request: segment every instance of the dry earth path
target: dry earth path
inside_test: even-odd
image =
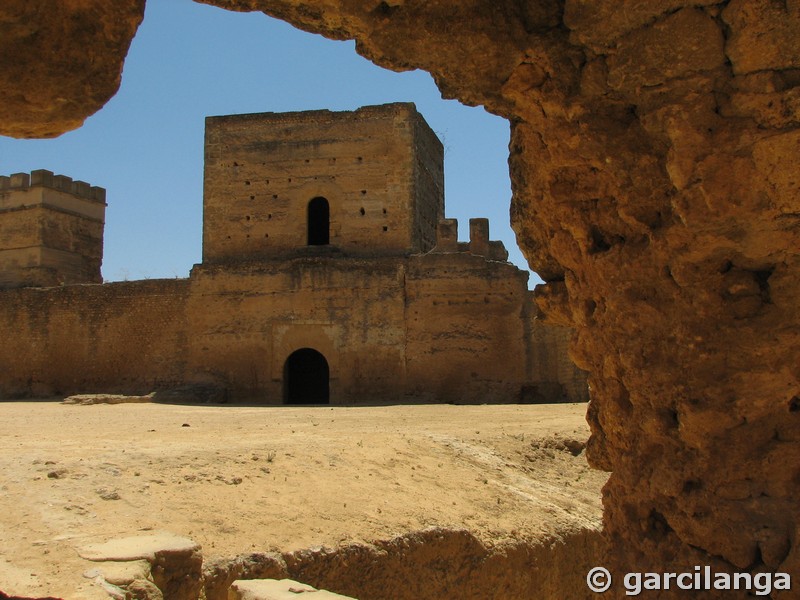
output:
[[[205,558],[255,551],[286,550],[388,538],[432,526],[467,529],[486,543],[562,535],[584,528],[599,528],[601,518],[600,491],[606,475],[590,470],[580,449],[588,434],[584,405],[321,407],[262,407],[143,404],[69,406],[54,402],[0,402],[4,433],[0,444],[0,590],[10,593],[86,599],[106,597],[81,573],[87,568],[75,549],[115,537],[165,530],[200,542]]]

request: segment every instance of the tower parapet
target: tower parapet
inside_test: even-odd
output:
[[[41,169],[26,173],[16,173],[9,176],[0,176],[0,192],[8,190],[26,190],[32,187],[45,187],[67,193],[79,198],[105,204],[106,194],[106,189],[78,180],[74,180],[70,177],[63,175],[55,175],[52,171]]]
[[[437,241],[433,252],[438,253],[470,253],[475,255],[482,256],[488,260],[504,262],[508,260],[508,253],[502,241],[489,240],[489,221],[485,218],[471,218],[470,223],[470,242],[458,242],[458,219],[440,219],[437,228]]]
[[[33,286],[40,287],[77,283],[100,283],[106,198],[105,189],[42,169],[26,173],[16,173],[9,176],[0,176],[0,288]]]

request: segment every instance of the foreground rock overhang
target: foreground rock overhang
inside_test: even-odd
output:
[[[530,265],[548,282],[538,294],[551,319],[577,327],[573,357],[592,373],[590,460],[613,473],[605,492],[606,529],[619,565],[628,569],[703,564],[734,569],[800,572],[796,499],[800,485],[800,362],[798,250],[800,246],[800,181],[796,162],[800,148],[800,4],[765,0],[720,2],[645,1],[487,2],[222,0],[208,3],[235,10],[258,10],[335,39],[356,38],[358,52],[382,66],[397,70],[420,68],[430,71],[445,96],[485,108],[511,120],[512,221]],[[60,3],[14,0],[0,7],[0,69],[7,84],[0,93],[0,133],[20,137],[50,137],[76,127],[110,98],[118,86],[123,58],[143,14],[144,1],[73,0]]]

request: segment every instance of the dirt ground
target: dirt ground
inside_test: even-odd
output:
[[[387,538],[431,526],[466,528],[487,542],[555,535],[601,525],[600,488],[607,477],[588,468],[580,446],[588,437],[584,405],[400,406],[358,408],[203,406],[140,404],[73,406],[52,402],[0,402],[4,434],[0,442],[0,590],[9,593],[87,599],[108,597],[80,574],[92,566],[78,556],[77,549],[87,544],[149,531],[167,531],[199,541],[207,558],[255,551],[285,550]]]

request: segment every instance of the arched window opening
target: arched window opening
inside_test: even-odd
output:
[[[330,234],[330,211],[328,201],[323,197],[316,197],[309,202],[307,211],[308,237],[308,245],[328,245]]]
[[[287,358],[284,368],[284,399],[286,404],[326,404],[330,403],[329,392],[329,368],[326,358],[319,352],[310,348],[303,348],[294,352]]]

